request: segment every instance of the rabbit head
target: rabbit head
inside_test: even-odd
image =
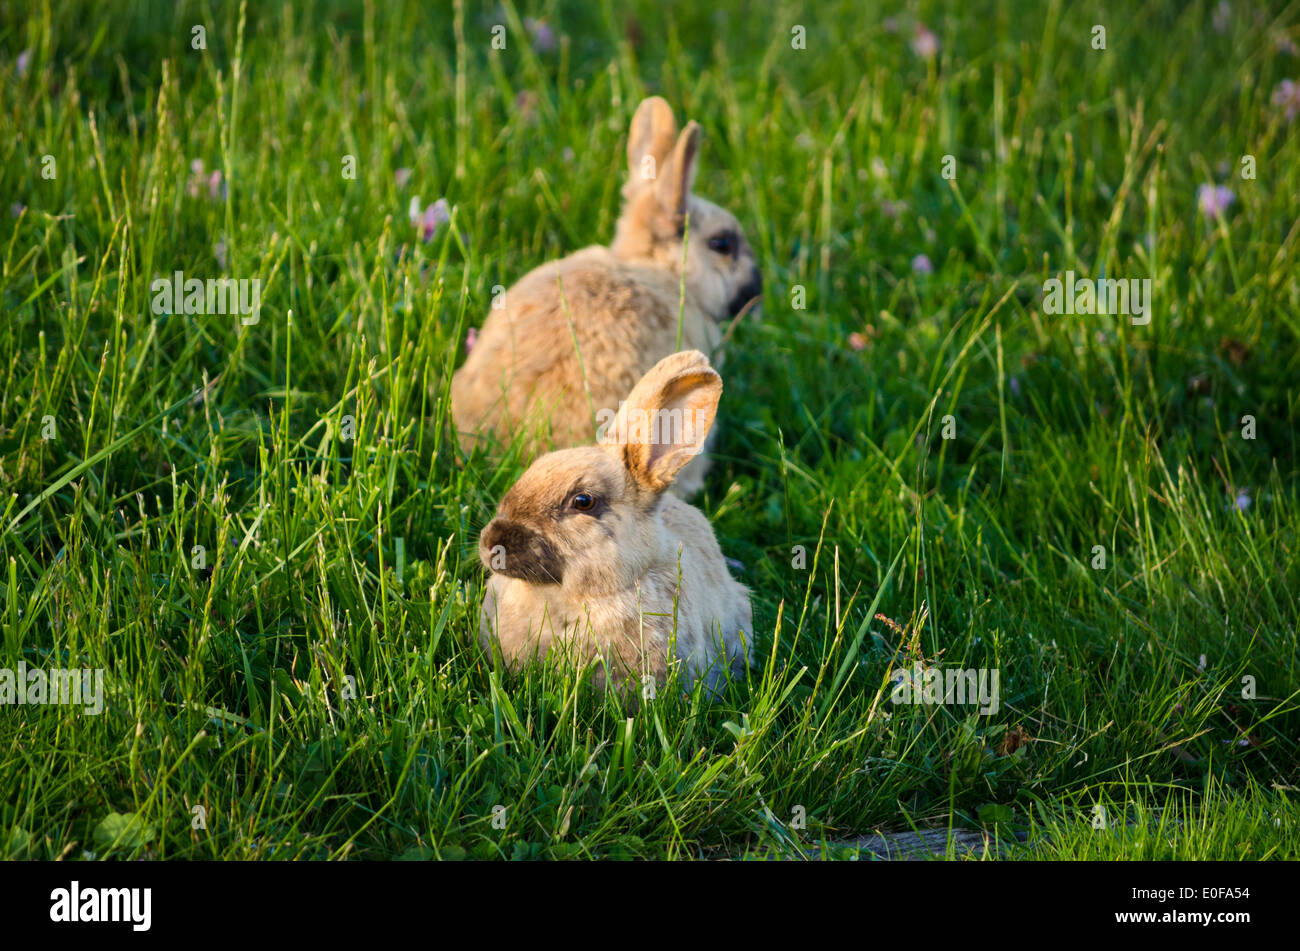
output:
[[[562,450],[539,457],[502,498],[495,517],[481,533],[479,546],[482,563],[490,571],[534,585],[553,585],[592,596],[626,590],[649,570],[674,562],[677,554],[658,514],[666,491],[679,471],[701,450],[713,422],[722,389],[721,378],[699,351],[685,351],[665,357],[637,383],[596,446]]]
[[[672,108],[658,96],[645,99],[636,111],[630,127],[627,153],[629,177],[623,189],[624,205],[611,249],[616,256],[628,260],[649,262],[680,277],[683,269],[683,243],[685,247],[685,285],[702,307],[717,322],[736,315],[752,300],[761,295],[762,281],[753,250],[737,219],[729,212],[691,192],[696,172],[701,132],[700,125],[690,120],[679,136]]]

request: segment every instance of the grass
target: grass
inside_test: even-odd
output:
[[[780,4],[761,17],[742,4],[645,4],[383,4],[42,3],[0,28],[0,191],[16,208],[0,221],[0,585],[4,591],[0,666],[104,668],[106,709],[95,717],[59,704],[0,709],[0,856],[190,858],[676,858],[795,854],[876,830],[981,827],[1030,835],[989,857],[1295,858],[1300,742],[1300,446],[1300,296],[1294,199],[1300,187],[1300,128],[1270,96],[1300,65],[1277,41],[1300,38],[1298,4],[1236,4],[1220,32],[1210,3]],[[477,646],[478,532],[527,460],[458,459],[447,417],[447,383],[494,292],[542,261],[613,236],[628,118],[646,93],[659,93],[706,130],[698,191],[739,214],[767,283],[763,315],[738,326],[727,356],[717,460],[699,504],[753,596],[759,666],[717,704],[671,683],[637,711],[590,690],[573,670],[497,674]],[[262,280],[261,320],[152,312],[151,280],[175,272]],[[1152,320],[1044,314],[1043,282],[1065,273],[1153,280]],[[891,670],[915,662],[1000,671],[1000,708],[890,704]],[[406,220],[413,196],[447,199],[453,216],[426,244]],[[1197,187],[1226,183],[1236,200],[1217,222],[1198,212]],[[524,16],[545,17],[558,48],[535,49]],[[922,20],[941,44],[931,61],[910,48]],[[791,49],[791,24],[804,25],[807,49]],[[507,49],[491,49],[494,23],[506,26]]]

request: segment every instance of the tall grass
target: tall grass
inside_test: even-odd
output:
[[[1060,856],[1228,857],[1240,837],[1247,857],[1294,857],[1294,789],[1300,757],[1297,230],[1300,140],[1273,92],[1300,64],[1278,41],[1300,41],[1297,4],[1238,4],[1221,32],[1211,3],[1070,5],[1003,2],[745,6],[419,3],[293,5],[42,3],[0,28],[0,192],[15,206],[0,226],[0,557],[4,666],[104,668],[107,698],[101,716],[65,706],[0,707],[0,855],[182,858],[669,857],[796,853],[878,828],[1032,825]],[[567,669],[498,674],[475,643],[483,579],[474,540],[527,459],[460,458],[448,425],[447,383],[494,292],[542,261],[612,237],[630,113],[651,92],[706,129],[699,192],[737,212],[759,253],[767,289],[762,316],[739,324],[727,356],[717,462],[699,502],[754,596],[758,665],[717,704],[672,683],[635,711]],[[1153,280],[1153,320],[1044,314],[1043,282],[1065,273]],[[892,670],[913,662],[1000,670],[1000,709],[890,704]],[[153,312],[152,280],[173,274],[261,280],[261,319]],[[1173,846],[1092,829],[1096,803],[1123,817],[1167,814],[1173,797],[1188,823],[1211,823],[1213,847]],[[452,219],[425,243],[406,217],[412,198],[448,200]],[[1236,198],[1220,220],[1198,211],[1197,187],[1226,183]],[[935,59],[911,49],[921,21],[938,37]]]

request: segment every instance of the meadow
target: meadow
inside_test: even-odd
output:
[[[545,2],[9,3],[0,22],[0,668],[103,670],[102,708],[10,702],[0,708],[0,858],[319,859],[858,857],[856,837],[907,829],[984,830],[983,858],[1300,858],[1300,282],[1300,3],[830,1],[812,4]],[[736,213],[756,250],[765,281],[762,307],[730,328],[715,463],[697,500],[754,603],[756,665],[717,702],[674,681],[637,706],[589,688],[590,670],[497,671],[476,642],[483,581],[476,536],[529,459],[460,453],[449,422],[448,385],[496,291],[546,260],[613,237],[631,111],[653,93],[705,129],[697,192]],[[997,706],[891,702],[899,669],[997,670]],[[1046,283],[1066,276],[1151,282],[1146,315],[1048,312]],[[175,276],[261,282],[257,313],[188,313],[154,283]]]

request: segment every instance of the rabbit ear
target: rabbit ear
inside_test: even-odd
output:
[[[660,171],[671,151],[677,134],[677,127],[671,107],[662,97],[655,96],[644,99],[637,109],[630,126],[627,152],[630,183],[651,182],[658,179]]]
[[[682,351],[662,359],[638,382],[620,408],[614,422],[601,441],[604,448],[616,456],[640,485],[655,492],[666,489],[681,469],[702,450],[715,416],[722,389],[722,380],[703,354],[697,351]]]
[[[659,203],[663,211],[673,219],[679,219],[685,214],[687,202],[695,177],[701,129],[692,119],[678,138],[666,167],[660,175],[656,186]]]

